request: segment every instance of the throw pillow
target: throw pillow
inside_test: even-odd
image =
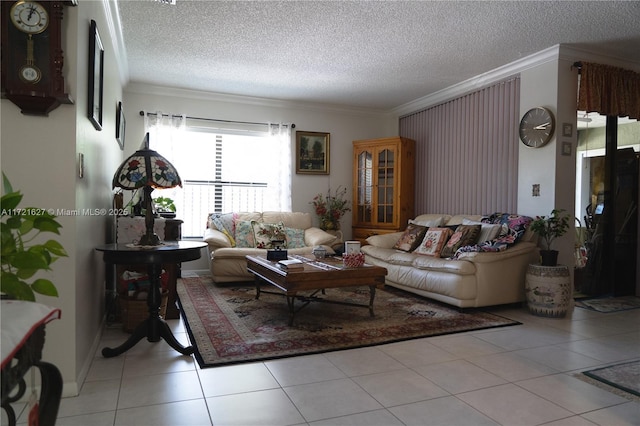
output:
[[[287,227],[285,228],[286,240],[286,244],[287,248],[291,249],[298,248],[302,248],[306,247],[304,239],[304,229],[291,228]]]
[[[410,223],[407,227],[402,235],[395,244],[393,248],[407,252],[410,252],[416,249],[417,246],[421,243],[425,233],[427,232],[428,227],[412,224]]]
[[[236,245],[234,236],[235,234],[235,219],[237,215],[234,213],[214,213],[210,215],[209,224],[210,228],[216,229],[224,234],[230,240],[232,248]]]
[[[451,229],[447,228],[434,227],[428,229],[420,245],[415,249],[414,253],[424,255],[436,257],[440,257],[440,253],[444,245],[450,237],[452,232]]]
[[[440,218],[425,221],[410,219],[408,221],[409,224],[413,224],[428,227],[439,227],[443,225],[444,223],[444,218],[442,217],[438,217]]]
[[[236,247],[243,248],[251,248],[255,247],[255,240],[252,226],[251,221],[237,221],[235,224],[235,233]]]
[[[452,257],[460,247],[472,245],[476,244],[481,230],[481,225],[459,225],[446,243],[441,252],[441,257]]]
[[[272,224],[253,221],[251,223],[253,230],[255,244],[254,247],[264,249],[271,249],[277,247],[271,242],[274,240],[283,240],[284,242],[282,248],[287,248],[286,243],[287,242],[284,223],[282,222]]]
[[[479,237],[477,243],[482,242],[492,240],[498,236],[502,229],[502,226],[499,224],[491,224],[479,222],[464,218],[461,225],[481,225],[481,229]]]

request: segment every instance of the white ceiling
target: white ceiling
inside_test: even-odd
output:
[[[177,0],[176,6],[150,1],[117,0],[130,82],[143,83],[227,94],[385,110],[394,108],[558,44],[564,44],[628,61],[640,69],[640,1],[466,1],[197,1]]]

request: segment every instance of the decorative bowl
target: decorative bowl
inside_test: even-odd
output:
[[[343,254],[343,263],[345,267],[351,268],[360,267],[364,265],[365,261],[365,257],[364,253],[360,252],[353,253]]]

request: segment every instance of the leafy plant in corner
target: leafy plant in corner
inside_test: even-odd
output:
[[[542,262],[543,266],[555,266],[557,263],[557,251],[550,248],[555,239],[565,234],[569,228],[569,221],[570,217],[564,209],[553,209],[549,217],[543,216],[538,216],[530,223],[530,229],[541,237],[545,246],[545,250],[541,250]],[[546,256],[552,256],[551,261],[547,260]]]
[[[62,226],[55,220],[56,216],[49,213],[44,209],[31,207],[18,207],[24,195],[18,191],[14,191],[8,179],[3,172],[3,184],[4,190],[1,200],[1,270],[0,291],[10,297],[20,300],[35,301],[35,292],[47,296],[58,297],[58,291],[54,284],[48,279],[33,277],[40,271],[52,270],[50,265],[60,257],[68,257],[67,253],[59,242],[51,239],[41,244],[34,243],[35,239],[43,233],[51,233],[60,234],[59,230]]]

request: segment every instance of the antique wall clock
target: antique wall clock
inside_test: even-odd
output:
[[[63,103],[72,103],[69,95],[65,93],[63,73],[63,52],[61,46],[63,5],[76,5],[78,1],[40,1],[20,0],[20,1],[1,1],[2,29],[1,41],[2,57],[1,84],[2,96],[10,100],[20,108],[23,114],[36,115],[46,115]]]
[[[519,128],[519,135],[522,142],[527,146],[535,148],[540,148],[549,142],[553,135],[555,127],[555,122],[553,114],[549,109],[542,107],[535,107],[526,112],[522,117]]]

